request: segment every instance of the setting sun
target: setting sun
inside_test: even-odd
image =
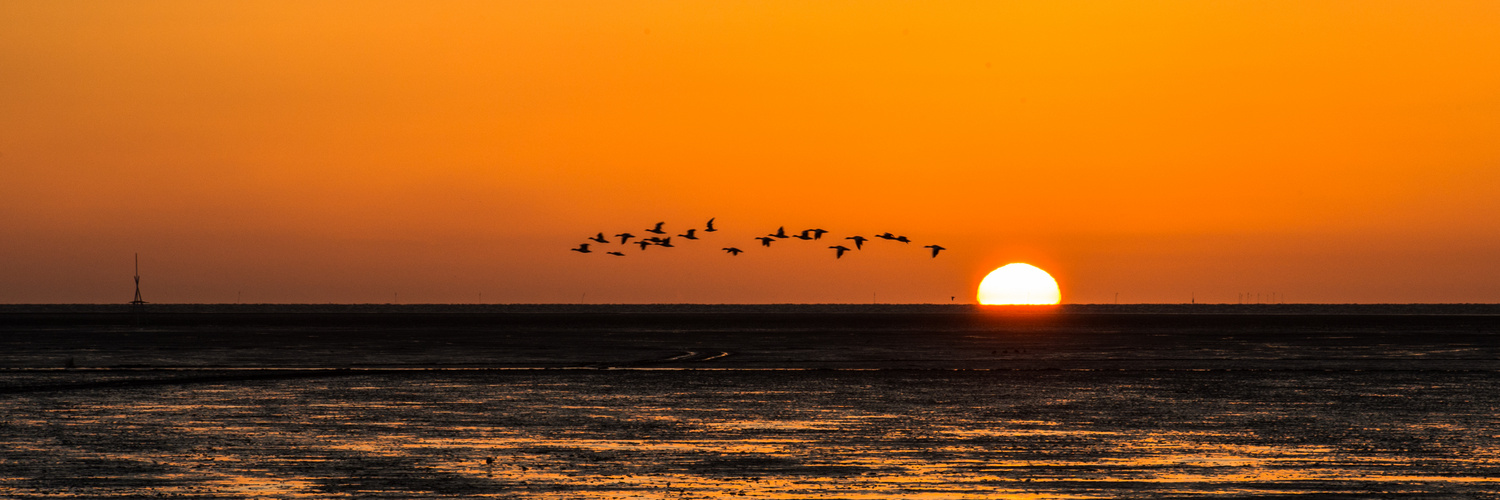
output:
[[[1060,291],[1056,282],[1046,271],[1025,263],[1012,263],[992,271],[981,282],[978,289],[978,302],[984,305],[1051,305],[1060,303]]]

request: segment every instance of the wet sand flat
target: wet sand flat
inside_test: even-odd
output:
[[[771,498],[1062,498],[1301,495],[1495,498],[1500,488],[1500,316],[1481,314],[1385,314],[1097,313],[994,315],[958,308],[900,310],[621,311],[605,308],[580,311],[365,314],[169,312],[141,319],[120,312],[0,312],[0,497],[73,497],[320,498],[326,497]]]

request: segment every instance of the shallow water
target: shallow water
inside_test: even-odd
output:
[[[158,494],[289,497],[362,496],[423,497],[528,495],[573,498],[756,496],[761,498],[930,496],[944,498],[1006,495],[1063,498],[1130,495],[1331,493],[1370,494],[1477,494],[1500,489],[1500,422],[1495,418],[1497,374],[1486,372],[1421,373],[1405,371],[956,371],[924,370],[826,371],[573,370],[569,371],[439,371],[355,374],[20,394],[4,399],[1,494],[8,497],[51,496],[121,497]]]
[[[0,497],[393,498],[543,497],[548,498],[1065,498],[1300,495],[1495,498],[1500,485],[1500,369],[1491,318],[1465,322],[1297,322],[1239,328],[1141,324],[1136,319],[1079,324],[966,324],[922,331],[898,320],[839,330],[818,326],[824,317],[771,328],[686,326],[676,318],[663,324],[570,326],[541,337],[518,328],[435,325],[414,330],[367,327],[218,325],[106,329],[51,325],[8,330],[0,390]],[[76,357],[73,370],[54,367],[63,354]]]

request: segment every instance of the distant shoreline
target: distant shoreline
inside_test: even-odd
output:
[[[1066,304],[1055,306],[982,306],[971,304],[216,304],[154,303],[138,306],[122,304],[0,304],[0,316],[14,314],[129,314],[137,311],[152,314],[499,314],[525,313],[586,314],[681,313],[704,314],[723,313],[744,314],[767,313],[771,314],[806,313],[831,314],[847,313],[860,314],[896,313],[904,314],[1027,313],[1060,314],[1144,314],[1313,315],[1500,315],[1500,304],[1428,303],[1398,304]]]

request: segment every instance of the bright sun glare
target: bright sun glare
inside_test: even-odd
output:
[[[978,302],[984,305],[1050,305],[1060,303],[1060,292],[1056,282],[1047,272],[1032,265],[1021,263],[1011,263],[992,271],[981,282],[978,289]]]

